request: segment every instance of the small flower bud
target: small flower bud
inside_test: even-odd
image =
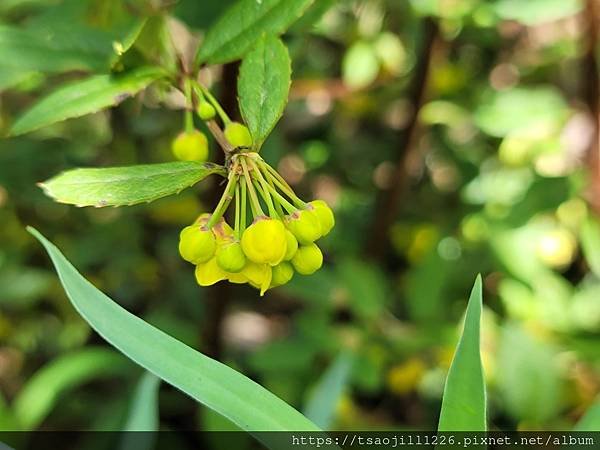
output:
[[[279,264],[284,258],[286,251],[286,241],[285,228],[283,224],[280,220],[273,219],[266,217],[257,217],[252,225],[251,225],[242,233],[241,243],[243,251],[248,259],[260,264],[265,263],[273,266]]]
[[[284,258],[285,261],[288,261],[292,259],[292,258],[295,254],[298,248],[298,242],[294,235],[288,230],[286,228],[285,232],[286,236],[286,252]]]
[[[324,200],[315,200],[309,203],[313,208],[317,216],[318,216],[321,227],[322,235],[323,236],[327,235],[335,225],[335,220],[334,215],[331,209]]]
[[[226,125],[224,132],[225,137],[233,147],[252,147],[252,140],[251,136],[247,127],[242,124],[238,122],[231,122]]]
[[[194,264],[204,263],[214,256],[216,248],[216,240],[212,231],[197,224],[183,228],[180,234],[179,251],[183,259]]]
[[[315,272],[322,266],[323,256],[318,246],[314,243],[307,246],[300,246],[291,261],[295,270],[302,275],[309,275]]]
[[[315,211],[312,209],[306,209],[298,210],[285,218],[287,227],[296,238],[301,245],[309,245],[320,237],[321,237],[321,227],[319,219]]]
[[[272,278],[270,288],[271,288],[283,285],[287,283],[292,279],[294,272],[292,265],[285,261],[272,268]]]
[[[234,273],[240,272],[244,267],[246,263],[246,258],[239,242],[230,242],[219,246],[216,251],[216,260],[220,268],[227,272]]]
[[[212,258],[205,262],[197,265],[195,271],[195,275],[197,282],[200,286],[209,286],[227,278],[227,274],[219,267],[216,261],[216,258]]]
[[[202,162],[207,160],[208,154],[208,141],[205,135],[201,131],[195,130],[189,133],[183,132],[178,135],[172,142],[172,152],[177,159],[185,161],[198,161]]]
[[[197,113],[200,118],[205,121],[211,120],[215,117],[216,113],[215,109],[210,103],[206,101],[202,101],[199,105],[197,109]]]

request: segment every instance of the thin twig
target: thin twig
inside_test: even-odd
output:
[[[600,202],[597,195],[600,191],[600,75],[596,55],[596,51],[600,30],[600,6],[597,0],[587,0],[582,20],[586,21],[587,32],[584,37],[585,41],[585,54],[583,62],[584,76],[584,96],[594,124],[592,141],[589,150],[589,156],[588,160],[591,170],[591,192],[588,194],[591,205],[598,211],[600,211]]]
[[[423,26],[423,40],[419,57],[410,87],[409,96],[410,103],[413,105],[412,114],[405,130],[399,135],[394,172],[392,177],[393,183],[388,189],[380,192],[377,202],[376,214],[371,230],[370,237],[367,241],[365,250],[368,255],[374,259],[380,259],[384,256],[388,241],[389,229],[397,215],[401,199],[408,185],[408,178],[406,172],[406,166],[411,154],[411,150],[415,145],[418,127],[418,114],[425,99],[427,80],[435,42],[438,35],[437,26],[433,20],[425,19]]]

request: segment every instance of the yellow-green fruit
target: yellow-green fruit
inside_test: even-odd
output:
[[[208,141],[205,135],[201,131],[195,130],[189,133],[185,132],[180,133],[174,140],[172,143],[172,152],[177,159],[185,161],[206,161],[208,154]]]
[[[320,221],[316,212],[312,209],[304,209],[295,211],[294,213],[286,217],[286,224],[288,228],[296,238],[301,245],[308,245],[318,239],[322,234]]]
[[[322,266],[323,256],[318,246],[314,243],[306,246],[300,246],[291,261],[295,270],[302,275],[309,275],[315,272]]]
[[[184,228],[180,234],[179,251],[183,259],[194,264],[197,264],[205,262],[212,258],[215,253],[216,247],[216,240],[212,231],[199,225],[193,225]]]
[[[549,267],[558,269],[563,268],[571,264],[576,255],[577,249],[577,242],[572,233],[565,228],[558,228],[543,234],[538,241],[536,251],[538,257],[543,263]]]
[[[272,273],[271,288],[283,285],[287,283],[292,279],[294,272],[292,265],[285,261],[272,268]]]
[[[252,147],[252,140],[251,136],[247,127],[242,124],[238,122],[231,122],[225,126],[224,134],[229,143],[234,147]]]
[[[210,120],[214,118],[216,114],[215,108],[209,103],[206,101],[204,101],[199,104],[197,111],[198,115],[201,119],[206,121]]]
[[[285,261],[289,261],[295,254],[298,248],[298,242],[294,235],[288,230],[286,228],[285,232],[286,236],[286,252],[284,258]]]
[[[279,264],[283,259],[286,253],[286,249],[287,245],[286,240],[285,228],[282,222],[278,220],[265,217],[260,217],[242,233],[241,243],[243,251],[247,258],[254,262],[261,264],[265,263],[273,266]]]
[[[229,243],[226,243],[218,247],[216,251],[216,258],[218,266],[227,272],[236,273],[241,271],[244,267],[246,263],[246,258],[239,242],[233,242]]]
[[[203,263],[197,265],[195,271],[195,275],[197,283],[201,286],[209,286],[227,278],[227,274],[219,267],[216,261],[216,258],[212,258],[207,261]]]
[[[327,235],[335,225],[335,220],[334,215],[330,207],[322,200],[315,200],[309,203],[314,209],[314,211],[318,217],[321,227],[322,236]]]

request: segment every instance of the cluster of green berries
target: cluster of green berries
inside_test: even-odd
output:
[[[198,285],[207,286],[225,279],[233,283],[248,283],[261,291],[261,296],[268,289],[285,284],[292,279],[295,272],[304,275],[312,274],[322,266],[323,256],[315,241],[329,233],[335,224],[333,212],[323,200],[317,200],[307,203],[299,199],[282,177],[255,152],[237,151],[228,160],[228,181],[223,194],[213,213],[200,216],[195,223],[183,229],[180,235],[179,250],[182,257],[196,266],[195,274]],[[251,138],[245,126],[232,121],[226,127],[224,133],[229,142],[237,148],[245,149],[251,146]],[[225,222],[224,216],[231,203],[235,204],[233,228]]]

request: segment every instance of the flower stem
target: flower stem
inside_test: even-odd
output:
[[[234,235],[237,241],[238,240],[240,239],[240,188],[239,184],[236,184],[235,191],[235,212],[234,231]]]
[[[193,116],[193,106],[192,91],[191,80],[187,77],[184,82],[184,93],[186,100],[186,104],[184,114],[184,124],[185,132],[189,134],[194,131]]]
[[[287,200],[273,187],[267,184],[267,188],[271,193],[289,213],[292,213],[297,210],[297,208]]]
[[[256,189],[261,192],[266,203],[268,207],[270,216],[273,218],[277,218],[277,213],[274,207],[271,197],[268,192],[268,187],[256,163],[251,159],[249,159],[248,162],[252,169],[256,179],[262,189]]]
[[[274,201],[274,205],[277,212],[280,217],[283,217],[285,214],[281,206],[281,205],[276,197],[273,198]],[[273,181],[272,181],[271,177],[267,177],[266,181],[270,186],[270,187],[274,189]]]
[[[227,114],[216,99],[210,92],[209,90],[196,81],[195,83],[195,87],[199,95],[203,95],[212,105],[221,119],[224,125],[230,124],[231,120]]]
[[[253,213],[255,217],[259,215],[265,215],[261,207],[256,193],[252,184],[252,181],[246,163],[245,158],[240,158],[240,159],[249,194],[250,199],[250,203]]]
[[[265,162],[261,160],[260,166],[267,177],[272,180],[274,184],[275,184],[293,201],[295,205],[301,208],[305,207],[306,203],[302,201],[299,197],[297,197],[293,190],[289,185],[278,172]]]
[[[240,232],[239,231],[240,238],[246,228],[247,212],[247,192],[245,180],[242,180],[241,185],[241,215]]]
[[[229,175],[228,182],[222,195],[218,203],[207,224],[208,229],[212,228],[223,215],[227,209],[234,195],[235,189],[239,179],[234,166],[234,170],[230,171]]]

